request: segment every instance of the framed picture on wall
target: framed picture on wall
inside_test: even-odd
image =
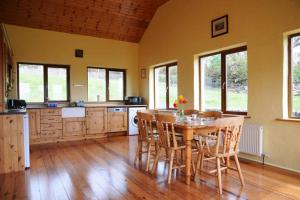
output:
[[[146,79],[146,69],[141,69],[141,79]]]
[[[212,38],[228,33],[228,15],[224,15],[224,16],[218,18],[211,21],[211,30]]]

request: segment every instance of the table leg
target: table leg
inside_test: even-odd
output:
[[[193,129],[191,128],[187,128],[183,130],[183,132],[185,143],[186,148],[185,152],[186,152],[185,158],[186,172],[186,184],[188,185],[190,184],[191,176],[191,171],[192,153],[192,147],[191,145],[193,137]]]

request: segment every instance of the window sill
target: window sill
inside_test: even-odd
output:
[[[299,119],[297,118],[276,118],[277,121],[281,121],[292,122],[296,122],[300,123],[300,117]]]
[[[223,114],[223,116],[230,117],[238,116],[242,116],[247,119],[250,119],[252,117],[250,116],[245,115],[231,114]]]

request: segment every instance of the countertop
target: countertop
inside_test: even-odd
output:
[[[149,106],[144,104],[140,105],[133,105],[117,104],[85,104],[84,108],[100,107],[146,107]],[[39,109],[50,108],[50,109],[53,107],[48,107],[44,105],[27,105],[27,108],[30,109]],[[59,105],[56,107],[53,108],[62,108],[73,107],[75,106],[65,105]]]
[[[0,112],[0,115],[14,115],[19,114],[23,115],[27,113],[26,110],[27,109],[23,109],[21,110],[5,110],[2,112]]]

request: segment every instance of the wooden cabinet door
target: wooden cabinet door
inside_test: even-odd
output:
[[[29,126],[30,140],[31,140],[35,139],[40,138],[41,126],[40,119],[40,109],[28,109],[29,121]]]
[[[108,132],[116,132],[127,131],[127,112],[109,112],[108,115]]]
[[[106,133],[107,131],[107,112],[106,108],[87,108],[86,111],[86,118],[87,134],[97,134]]]
[[[81,136],[85,135],[86,131],[85,122],[85,118],[65,118],[67,119],[63,119],[63,137],[74,136]]]
[[[0,118],[0,174],[5,173],[14,172],[24,170],[24,154],[23,131],[23,115],[1,115]]]

